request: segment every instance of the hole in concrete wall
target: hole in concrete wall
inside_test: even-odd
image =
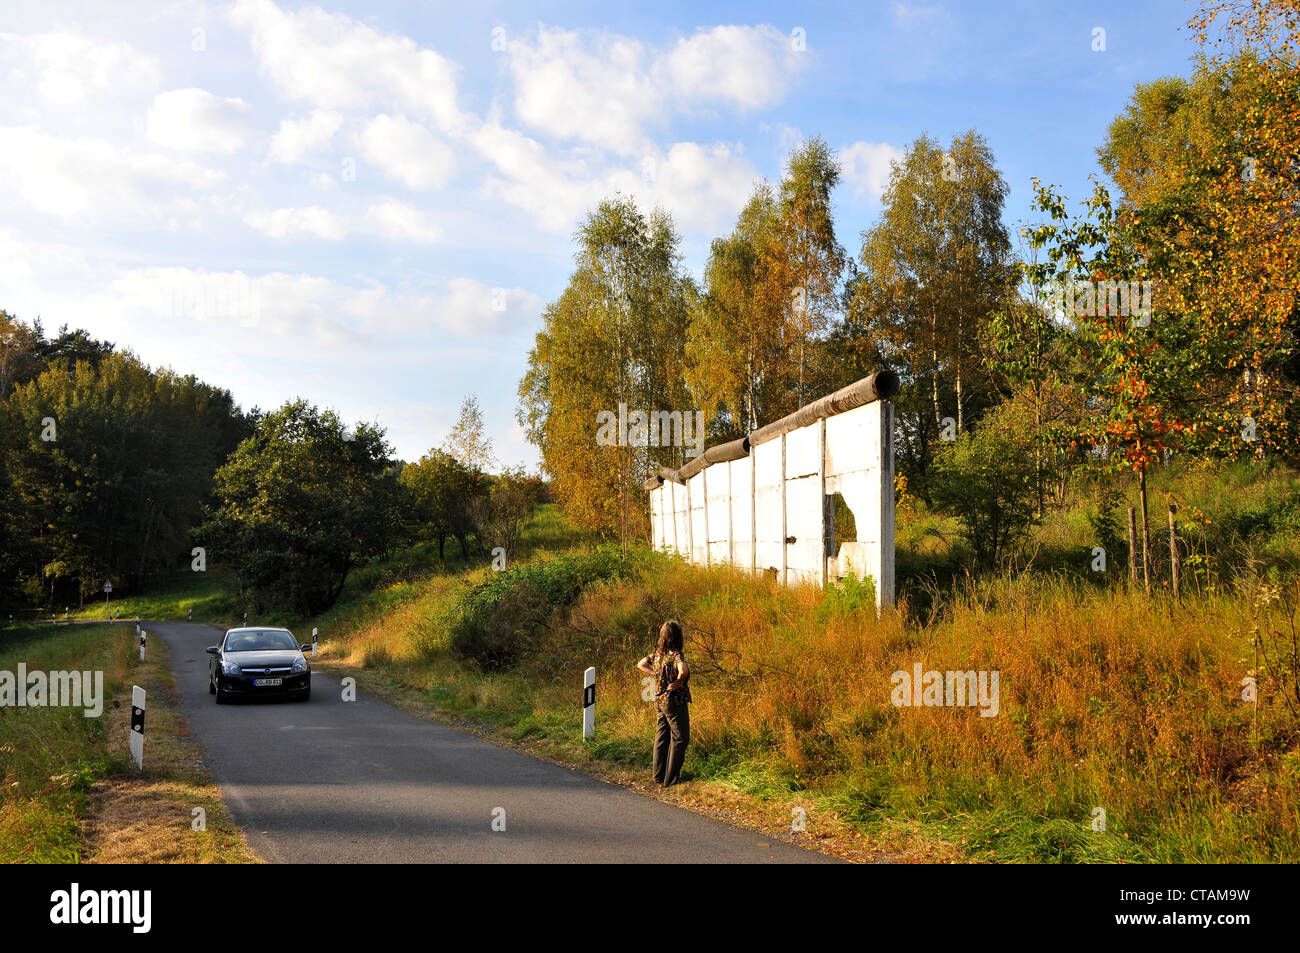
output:
[[[852,511],[840,492],[826,496],[827,517],[825,524],[827,528],[826,547],[826,555],[836,556],[842,542],[857,540],[856,522]]]

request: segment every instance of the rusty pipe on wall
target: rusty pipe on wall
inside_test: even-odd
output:
[[[748,440],[751,447],[776,438],[783,434],[813,423],[820,419],[836,415],[876,401],[888,400],[898,393],[900,382],[898,376],[892,371],[882,370],[819,399],[751,433]]]

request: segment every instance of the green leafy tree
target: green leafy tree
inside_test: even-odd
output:
[[[1009,239],[1001,217],[1007,188],[985,140],[972,130],[954,139],[946,150],[926,135],[914,141],[892,171],[879,222],[864,234],[857,271],[846,291],[848,305],[844,328],[835,337],[835,346],[850,377],[863,376],[883,363],[897,371],[906,386],[896,403],[903,471],[922,495],[934,443],[946,428],[961,432],[971,418],[995,403],[998,396],[979,354],[982,327],[1012,299],[1014,281]]]
[[[1035,525],[1036,470],[1034,464],[1033,409],[1024,398],[1012,398],[988,413],[972,431],[961,433],[954,442],[937,453],[933,465],[933,497],[937,506],[963,519],[977,564],[985,569],[997,568]]]
[[[537,335],[520,388],[519,421],[541,452],[543,468],[563,509],[575,525],[629,540],[648,534],[648,516],[642,481],[660,466],[679,466],[687,459],[681,441],[623,442],[597,443],[599,413],[617,414],[620,403],[629,410],[689,412],[690,402],[684,375],[686,330],[696,289],[682,271],[676,231],[669,216],[658,211],[645,216],[629,197],[603,201],[579,230],[575,270],[564,292],[544,310],[544,329]]]
[[[416,463],[406,465],[401,472],[400,481],[408,496],[408,522],[413,538],[436,539],[440,558],[445,560],[445,544],[448,538],[456,539],[460,544],[463,556],[468,556],[470,539],[475,529],[475,514],[478,501],[489,494],[488,481],[480,471],[467,466],[446,450],[432,449]]]
[[[241,592],[254,607],[284,604],[311,615],[335,603],[356,561],[386,551],[396,539],[393,516],[397,508],[397,472],[388,459],[391,452],[382,429],[363,423],[350,433],[336,414],[298,399],[263,417],[253,435],[243,441],[215,476],[216,512],[198,534],[213,544],[209,558],[235,566]]]

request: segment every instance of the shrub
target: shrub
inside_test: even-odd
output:
[[[649,551],[623,551],[609,546],[594,551],[542,560],[503,570],[463,594],[452,610],[449,626],[451,651],[459,658],[474,662],[483,672],[510,668],[537,643],[555,615],[570,606],[588,585],[604,580],[638,575]]]
[[[976,561],[981,567],[995,567],[1002,556],[1024,539],[1037,520],[1034,514],[1035,482],[1033,413],[1022,402],[1012,399],[989,413],[974,431],[961,434],[953,445],[937,454],[933,465],[933,495],[937,506],[963,519]]]

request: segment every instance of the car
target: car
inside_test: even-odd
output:
[[[215,696],[217,705],[241,697],[291,697],[305,702],[310,698],[311,668],[304,653],[311,650],[311,644],[299,644],[290,630],[276,627],[241,627],[227,630],[220,645],[209,646],[209,693]]]

